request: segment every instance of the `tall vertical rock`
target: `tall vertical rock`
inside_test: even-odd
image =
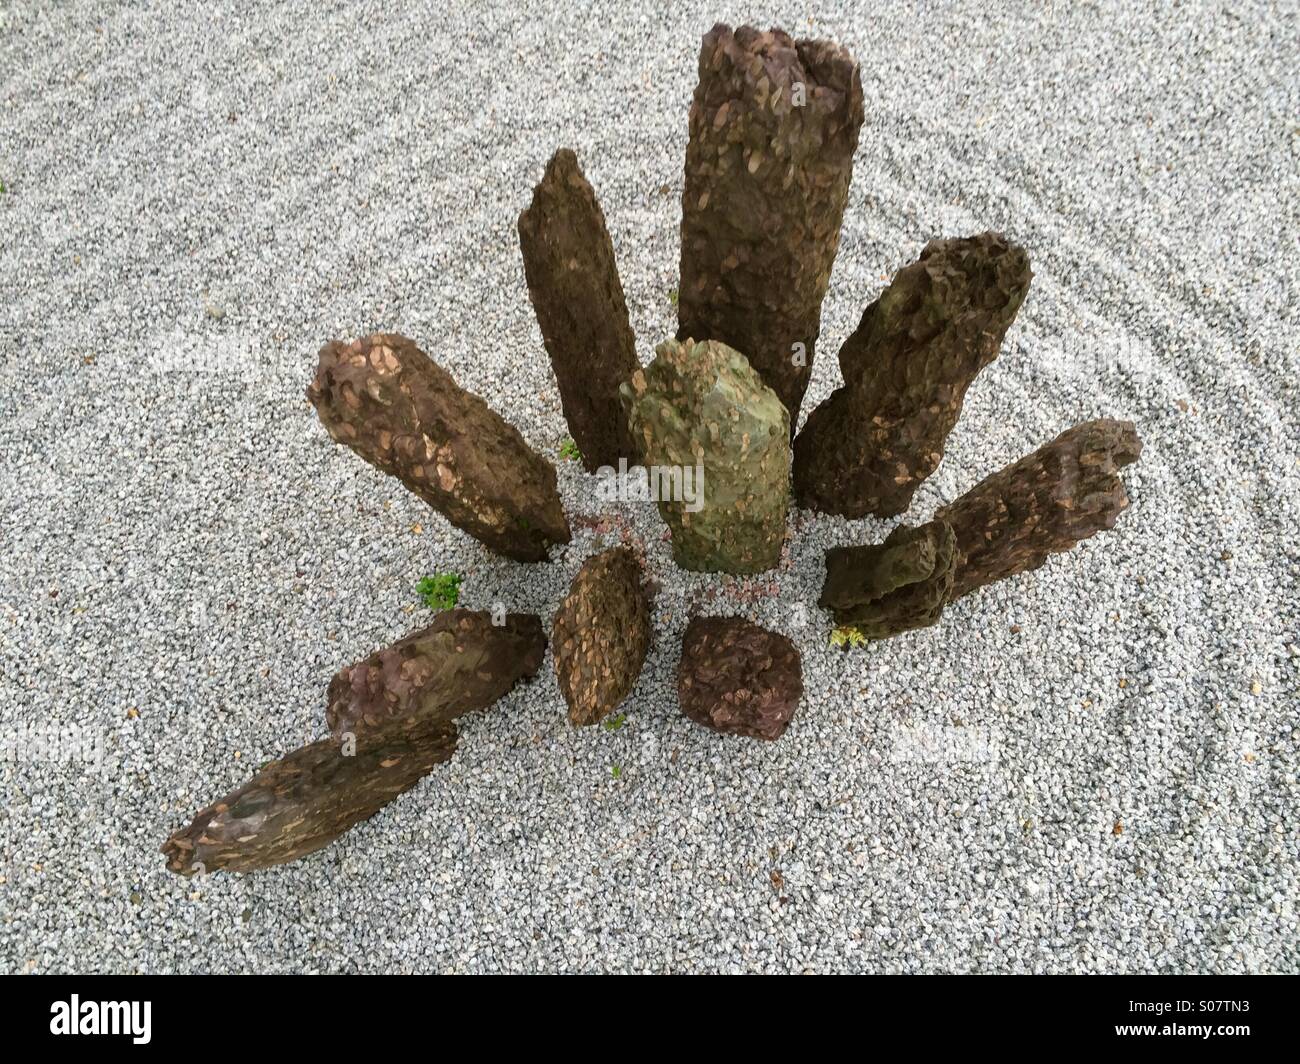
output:
[[[777,28],[765,33],[746,25],[734,31],[719,23],[703,39],[699,61],[699,79],[690,112],[683,199],[678,339],[715,339],[742,352],[787,408],[793,432],[809,378],[820,327],[820,311],[836,253],[864,108],[857,64],[844,48],[822,40],[795,40]]]
[[[1112,527],[1130,503],[1118,470],[1136,461],[1143,448],[1133,422],[1099,419],[1077,425],[1029,455],[989,477],[936,513],[936,519],[952,525],[960,557],[950,598],[954,599],[993,581],[1040,567],[1052,553],[1069,550],[1078,542]]]
[[[651,641],[650,607],[639,562],[628,547],[614,547],[588,559],[580,569],[553,621],[552,644],[558,685],[569,709],[569,720],[576,725],[593,725],[608,715],[629,695],[640,673]]]
[[[571,149],[559,149],[551,159],[527,209],[519,215],[518,231],[529,293],[558,384],[564,413],[587,470],[617,465],[620,457],[635,459],[619,404],[618,388],[638,367],[633,336],[611,241],[600,206]]]
[[[408,338],[395,334],[377,334],[349,343],[334,341],[320,350],[316,376],[306,393],[333,439],[350,447],[374,466],[394,476],[454,524],[500,554],[521,561],[546,561],[549,545],[570,541],[570,531],[557,490],[555,468],[526,443],[520,433],[476,395],[462,388]]]
[[[789,414],[773,390],[765,385],[742,354],[716,341],[697,343],[689,339],[660,344],[654,361],[620,388],[632,434],[650,474],[652,495],[671,531],[674,560],[685,569],[743,574],[769,570],[779,562],[789,498]]]
[[[959,417],[967,389],[977,372],[993,360],[1028,290],[1031,276],[1027,254],[997,233],[985,233],[974,237],[930,242],[917,262],[899,271],[891,285],[864,313],[859,325],[840,350],[839,358],[844,384],[812,412],[794,444],[794,496],[801,506],[853,518],[896,515],[906,510],[917,487],[939,466],[947,437]]]

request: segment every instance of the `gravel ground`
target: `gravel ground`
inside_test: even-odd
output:
[[[1051,10],[853,4],[736,6],[312,2],[277,5],[5,5],[0,12],[0,435],[1,439],[0,720],[10,750],[0,768],[0,968],[19,971],[640,970],[1300,971],[1297,795],[1300,454],[1297,336],[1300,108],[1296,7],[1061,5]],[[826,546],[878,540],[888,523],[793,516],[790,567],[748,583],[675,571],[652,506],[621,509],[661,581],[655,645],[619,730],[569,728],[551,668],[464,728],[455,761],[332,847],[282,870],[186,881],[165,872],[160,841],[261,763],[323,732],[324,688],[333,671],[429,621],[413,585],[438,569],[464,573],[463,605],[552,612],[598,534],[582,529],[550,565],[524,566],[492,556],[326,435],[302,396],[321,342],[387,328],[408,333],[554,458],[567,431],[523,282],[514,221],[556,146],[575,147],[608,215],[643,361],[673,328],[682,162],[699,37],[715,21],[748,21],[841,40],[860,58],[867,113],[810,401],[838,384],[834,352],[886,280],[931,238],[1000,228],[1031,250],[1036,280],[999,360],[977,380],[940,471],[916,495],[911,522],[1076,421],[1103,415],[1136,420],[1147,450],[1125,476],[1134,503],[1114,531],[951,608],[941,626],[847,654],[829,647],[827,618],[815,607]],[[672,686],[681,634],[692,612],[738,612],[793,636],[803,652],[807,698],[786,736],[774,745],[713,735],[680,716]],[[594,481],[566,462],[560,480],[571,514],[596,512]],[[66,762],[32,738],[75,726],[97,756]]]

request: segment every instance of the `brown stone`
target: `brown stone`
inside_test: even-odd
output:
[[[523,561],[546,561],[549,545],[569,542],[570,532],[556,488],[556,469],[526,443],[520,433],[477,396],[461,387],[410,340],[397,334],[377,334],[349,343],[334,341],[320,350],[317,375],[306,393],[331,436],[383,471],[393,475],[455,525],[504,556]]]
[[[552,642],[557,679],[574,725],[592,725],[607,716],[629,695],[641,671],[651,638],[650,603],[642,581],[642,568],[630,548],[614,547],[588,559],[580,569],[553,621]]]
[[[853,518],[896,515],[906,510],[916,489],[940,464],[946,439],[959,417],[967,389],[979,370],[992,361],[1027,292],[1031,276],[1027,254],[994,232],[968,238],[935,241],[926,246],[919,260],[899,272],[890,286],[868,309],[838,355],[845,383],[813,411],[794,443],[793,480],[799,506]]]
[[[809,378],[820,327],[820,311],[837,249],[864,108],[857,64],[844,48],[823,40],[795,40],[777,28],[765,33],[746,25],[734,31],[719,23],[703,38],[698,67],[699,79],[690,112],[683,201],[678,339],[718,340],[742,353],[787,408],[793,433]]]
[[[635,464],[635,455],[618,398],[618,388],[639,366],[611,240],[596,195],[580,169],[575,153],[568,148],[557,151],[550,161],[528,207],[518,218],[518,231],[529,293],[559,388],[564,414],[586,470],[594,472],[602,466],[617,467],[620,456]]]
[[[678,677],[678,695],[683,714],[698,723],[723,733],[773,740],[782,735],[796,711],[803,692],[801,661],[798,651],[788,638],[736,617],[694,618],[684,634]]]

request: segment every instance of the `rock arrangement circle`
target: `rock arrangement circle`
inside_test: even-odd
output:
[[[934,240],[867,308],[837,357],[844,382],[796,428],[813,361],[864,114],[855,60],[838,44],[718,24],[703,37],[685,163],[678,335],[659,344],[649,366],[639,366],[613,248],[597,198],[571,149],[556,151],[518,224],[527,283],[573,439],[589,472],[634,469],[670,530],[674,563],[692,571],[744,574],[768,571],[780,561],[790,504],[852,518],[903,514],[917,488],[938,466],[972,380],[995,357],[1031,285],[1029,255],[998,233]],[[182,875],[262,869],[317,851],[400,795],[455,753],[459,716],[486,709],[541,668],[548,637],[536,615],[450,609],[432,624],[338,672],[327,687],[327,736],[264,766],[249,782],[206,808],[162,845],[169,869]],[[1101,419],[1074,426],[1003,470],[992,473],[922,526],[898,525],[882,543],[831,549],[821,598],[846,648],[937,623],[950,602],[996,580],[1022,573],[1112,525],[1129,503],[1118,471],[1139,457],[1142,446],[1132,423]],[[505,558],[536,564],[571,537],[553,466],[511,425],[403,335],[378,334],[324,346],[307,395],[331,437],[402,483],[457,527]],[[639,558],[617,546],[585,561],[553,620],[550,638],[557,679],[574,725],[592,725],[611,715],[633,689],[651,644],[650,595]],[[766,740],[780,739],[804,693],[799,651],[789,639],[737,617],[696,618],[685,633],[677,687],[683,714],[706,728]]]

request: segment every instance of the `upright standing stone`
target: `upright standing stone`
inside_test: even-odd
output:
[[[580,569],[553,621],[552,644],[558,683],[569,710],[570,721],[576,725],[595,724],[613,711],[630,693],[642,669],[651,638],[650,605],[642,580],[641,566],[629,548],[614,547],[588,559]]]
[[[571,149],[559,149],[551,159],[527,209],[519,216],[518,229],[529,293],[559,387],[563,411],[585,467],[593,472],[602,466],[617,466],[620,456],[634,462],[634,454],[619,404],[618,387],[638,368],[634,340],[612,246],[601,208]]]
[[[519,432],[476,395],[462,388],[408,338],[395,334],[376,334],[350,343],[332,342],[320,350],[317,374],[306,393],[331,436],[383,471],[393,475],[455,525],[504,556],[523,561],[546,561],[548,546],[570,541],[570,531],[557,490],[555,467],[529,447]]]
[[[716,341],[697,343],[689,339],[662,343],[653,362],[622,386],[621,393],[641,458],[649,468],[652,494],[671,533],[674,560],[685,569],[746,574],[771,569],[779,562],[789,497],[788,413],[772,388],[766,387],[742,354]]]
[[[703,39],[699,61],[699,79],[690,111],[683,200],[678,338],[715,339],[742,352],[787,408],[793,432],[811,371],[820,325],[820,311],[836,253],[864,108],[857,64],[844,48],[826,41],[793,39],[777,28],[765,33],[746,25],[734,31],[719,23]]]
[[[845,383],[812,412],[794,444],[794,493],[800,506],[853,518],[896,515],[906,510],[916,489],[940,464],[946,439],[959,417],[967,388],[979,370],[992,361],[1027,292],[1031,274],[1026,253],[994,232],[968,238],[935,241],[926,246],[919,260],[899,272],[890,286],[868,309],[838,355]]]

